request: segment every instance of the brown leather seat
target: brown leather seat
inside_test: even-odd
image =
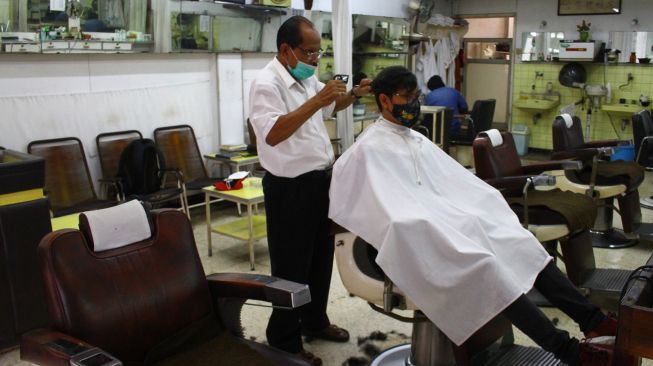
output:
[[[116,201],[100,200],[96,194],[89,171],[82,143],[78,138],[72,137],[33,141],[28,144],[28,153],[42,157],[45,161],[45,190],[51,204],[51,209],[55,217],[93,209],[103,208],[115,205]]]
[[[162,210],[151,215],[152,237],[123,247],[95,252],[92,231],[84,216],[80,218],[80,226],[84,231],[66,229],[48,234],[39,245],[38,252],[45,283],[51,330],[40,329],[24,335],[21,344],[21,359],[43,365],[65,365],[70,356],[53,346],[53,340],[64,339],[88,347],[98,347],[120,360],[126,365],[245,365],[307,366],[305,362],[297,357],[257,343],[244,340],[240,323],[240,309],[246,298],[269,301],[275,305],[292,307],[304,305],[308,296],[308,287],[292,283],[290,290],[279,290],[275,284],[286,282],[268,276],[249,274],[217,274],[205,276],[197,251],[190,222],[183,213],[172,210]],[[296,300],[299,293],[304,301]]]
[[[626,189],[624,193],[617,196],[624,233],[633,233],[641,223],[641,213],[639,205],[639,194],[637,189],[644,179],[644,169],[634,162],[614,161],[607,161],[595,158],[600,152],[599,148],[614,147],[625,141],[611,140],[584,142],[580,119],[574,116],[572,124],[569,128],[563,118],[558,115],[553,124],[553,151],[552,158],[559,159],[573,158],[583,161],[584,168],[577,171],[566,171],[565,175],[571,182],[593,186],[625,185]],[[626,239],[623,244],[606,245],[613,248],[631,245],[637,243]],[[608,197],[608,201],[612,201],[612,197]],[[612,221],[610,216],[606,221]]]
[[[527,192],[525,209],[523,189],[527,178],[548,171],[562,169],[562,161],[548,161],[522,166],[511,132],[501,132],[502,143],[494,147],[491,140],[485,133],[481,133],[474,141],[474,154],[477,175],[500,189],[515,212],[523,223],[527,224],[536,237],[541,241],[551,241],[543,244],[555,255],[558,241],[562,251],[561,258],[565,264],[567,276],[575,285],[589,290],[601,298],[596,299],[614,308],[618,305],[618,296],[631,271],[618,269],[597,269],[589,229],[593,226],[597,213],[597,207],[593,199],[585,195],[555,189],[542,191],[531,189]],[[568,233],[552,230],[560,224],[567,225]],[[563,234],[553,238],[549,232]],[[537,225],[536,230],[531,225]]]

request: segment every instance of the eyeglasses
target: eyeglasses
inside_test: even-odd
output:
[[[310,59],[318,59],[323,55],[324,51],[321,49],[320,49],[316,51],[311,51],[300,47],[296,47],[300,50]]]
[[[395,93],[392,95],[400,97],[405,100],[409,103],[415,101],[413,100],[418,100],[422,103],[424,99],[424,95],[418,90],[412,93]]]

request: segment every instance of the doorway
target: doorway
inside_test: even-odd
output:
[[[505,131],[510,124],[511,114],[510,108],[512,56],[514,33],[514,16],[493,16],[491,17],[469,17],[464,19],[469,23],[469,29],[463,40],[463,46],[465,57],[463,73],[463,93],[471,109],[476,100],[487,99],[496,99],[496,105],[493,120],[493,128],[498,128]]]

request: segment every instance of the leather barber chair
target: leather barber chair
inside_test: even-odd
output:
[[[644,178],[643,169],[633,162],[615,161],[611,162],[605,160],[612,152],[613,148],[622,142],[616,140],[584,142],[579,117],[557,116],[553,124],[553,151],[552,158],[557,160],[574,158],[583,162],[583,169],[572,171],[565,171],[564,176],[560,178],[558,186],[560,189],[588,195],[597,200],[599,209],[596,221],[591,231],[593,246],[607,248],[621,248],[635,245],[638,241],[638,233],[646,234],[650,225],[642,225],[638,188]],[[623,232],[613,228],[612,219],[615,197],[619,204],[619,213],[621,217]]]
[[[368,302],[373,309],[398,320],[413,323],[411,343],[393,347],[381,353],[371,362],[369,366],[402,366],[409,365],[418,366],[513,365],[517,364],[530,365],[562,365],[549,353],[538,348],[518,346],[513,344],[512,326],[502,315],[490,321],[460,346],[456,346],[431,322],[419,311],[411,300],[402,294],[401,290],[392,284],[375,261],[377,251],[362,239],[349,232],[342,232],[335,235],[335,255],[339,273],[345,287],[351,294],[359,297]],[[405,317],[394,312],[395,309],[413,311],[413,317]]]
[[[650,111],[646,110],[643,110],[632,115],[633,131],[636,157],[635,161],[649,171],[653,168],[653,122]],[[646,208],[653,209],[653,196],[640,198],[640,205]]]
[[[205,276],[198,254],[191,225],[184,213],[166,209],[149,215],[138,201],[131,201],[113,208],[83,213],[80,217],[80,230],[65,229],[48,234],[40,243],[38,251],[46,292],[51,328],[35,330],[23,336],[20,350],[22,359],[40,365],[112,365],[243,365],[310,366],[296,356],[242,338],[243,331],[240,325],[240,309],[247,298],[268,301],[275,306],[294,308],[310,302],[310,294],[307,286],[263,275],[226,273]]]
[[[594,301],[616,311],[620,292],[630,274],[630,270],[597,268],[589,230],[595,221],[597,208],[593,200],[585,195],[556,189],[534,188],[533,182],[543,181],[546,177],[553,179],[558,178],[541,174],[545,172],[569,168],[574,165],[580,169],[580,162],[550,161],[523,166],[521,162],[511,133],[492,130],[480,134],[474,141],[474,153],[477,175],[499,189],[521,221],[552,254],[556,255],[558,242],[559,242],[567,274],[572,283],[578,287],[588,290]],[[536,303],[541,304],[537,298],[532,298]]]

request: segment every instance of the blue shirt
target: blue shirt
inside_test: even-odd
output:
[[[468,109],[468,105],[464,98],[456,89],[444,86],[433,90],[426,96],[424,104],[428,106],[443,106],[452,109],[454,113],[454,116],[461,115],[460,111],[462,110],[466,112]],[[460,120],[457,118],[453,118],[450,133],[454,135],[458,134],[460,130]]]

